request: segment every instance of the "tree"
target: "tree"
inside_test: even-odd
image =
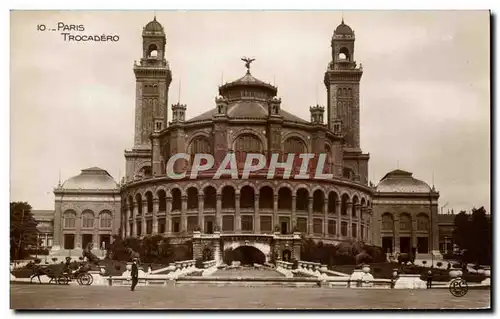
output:
[[[492,246],[491,227],[492,229],[491,220],[487,215],[483,206],[482,208],[472,210],[472,215],[468,215],[462,211],[455,217],[454,224],[453,238],[454,242],[459,248],[463,252],[462,257],[462,262],[472,262],[476,263],[491,264],[492,256],[491,250]]]
[[[38,235],[37,222],[34,218],[31,212],[32,208],[27,202],[10,202],[10,230],[11,260],[23,258],[27,253],[26,251],[28,246],[37,245]]]

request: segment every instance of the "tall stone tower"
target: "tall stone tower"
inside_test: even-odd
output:
[[[142,56],[139,63],[134,63],[134,71],[136,82],[135,120],[134,141],[133,150],[125,152],[126,162],[126,179],[130,180],[139,175],[147,175],[151,174],[151,146],[150,135],[154,132],[158,132],[166,128],[168,121],[168,91],[172,78],[168,63],[165,58],[166,36],[162,25],[155,18],[144,27],[142,34],[143,41]]]
[[[337,26],[332,38],[331,43],[332,60],[329,64],[324,77],[324,82],[326,86],[328,97],[327,108],[328,126],[330,130],[336,134],[341,134],[344,138],[344,142],[342,150],[342,177],[348,179],[354,180],[364,184],[368,184],[368,168],[369,154],[363,154],[360,145],[360,81],[363,73],[362,67],[358,67],[354,59],[355,39],[355,35],[353,30],[342,20],[341,24]]]
[[[331,40],[332,56],[332,60],[329,64],[324,79],[328,94],[328,104],[327,112],[329,129],[334,132],[340,130],[345,138],[345,147],[356,150],[360,149],[360,127],[359,86],[362,74],[362,69],[357,67],[354,58],[355,33],[342,19],[342,23],[337,27]]]

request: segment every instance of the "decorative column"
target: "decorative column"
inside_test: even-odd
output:
[[[278,224],[278,194],[274,194],[273,197],[273,213],[272,227],[272,231],[274,231],[274,226]],[[290,224],[291,229],[289,230],[293,231],[294,223],[296,223],[292,216],[291,226]]]
[[[394,223],[394,237],[393,235],[394,241],[394,253],[399,252],[400,252],[400,245],[399,230],[400,226],[399,221],[399,215],[395,214]]]
[[[171,197],[167,197],[166,200],[166,233],[169,235],[171,235],[172,231],[172,220],[171,211],[172,203],[172,199]]]
[[[159,211],[159,200],[158,198],[154,198],[153,201],[153,210],[152,229],[152,233],[154,234],[158,234],[159,229],[158,228],[158,217],[157,215]]]
[[[235,193],[235,228],[234,228],[236,233],[242,232],[241,231],[241,224],[240,205],[240,193],[238,192],[239,193]]]
[[[310,235],[314,234],[313,229],[313,197],[311,196],[309,196],[308,201],[308,231],[309,235]]]
[[[361,212],[361,208],[360,204],[356,204],[354,207],[356,214],[356,221],[357,226],[356,229],[356,237],[358,240],[362,237],[360,235],[362,220]]]
[[[136,221],[138,214],[138,207],[137,203],[134,203],[133,208],[132,223],[132,235],[133,237],[137,237],[137,219]]]
[[[222,231],[222,214],[221,216],[222,208],[222,194],[216,194],[216,224],[219,228],[220,231]]]
[[[187,217],[186,213],[187,209],[187,195],[183,194],[181,197],[181,202],[182,200],[181,207],[181,224],[180,231],[182,232],[186,232],[187,230]]]
[[[141,236],[143,236],[143,237],[147,235],[146,220],[147,209],[148,209],[147,205],[147,201],[144,201],[143,204],[142,212],[141,225]]]
[[[259,202],[260,196],[259,194],[255,194],[254,211],[254,228],[253,228],[255,233],[260,233],[260,221]]]
[[[297,221],[296,210],[296,196],[294,193],[292,196],[292,220]],[[277,222],[279,221],[274,221]]]
[[[353,204],[350,200],[348,203],[347,201],[347,211],[349,220],[348,222],[347,233],[347,237],[351,238],[352,236],[352,220],[353,222],[352,211]]]
[[[199,192],[198,197],[198,225],[201,229],[202,232],[204,232],[204,223],[203,219],[204,201],[204,194],[202,193],[200,194]]]
[[[329,236],[328,231],[328,222],[329,224],[328,217],[328,201],[326,200],[324,201],[323,210],[323,236],[325,237]]]
[[[339,200],[337,200],[335,204],[335,213],[337,218],[336,227],[336,237],[339,238],[341,237],[341,201]]]
[[[131,211],[129,207],[127,207],[126,210],[125,229],[125,233],[123,237],[124,238],[129,237],[131,234],[130,225]]]
[[[411,237],[411,248],[417,248],[417,238],[416,234],[417,226],[417,221],[416,216],[412,216],[412,220]],[[417,249],[416,252],[417,253],[418,253]]]

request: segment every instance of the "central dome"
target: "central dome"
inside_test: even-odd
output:
[[[79,175],[70,178],[62,184],[62,189],[71,189],[73,190],[80,189],[97,190],[95,189],[106,190],[113,190],[118,189],[118,185],[107,171],[97,167],[91,167],[93,168],[83,169]]]
[[[412,173],[397,169],[386,174],[382,179],[376,188],[377,192],[387,192],[394,193],[392,192],[405,193],[428,193],[432,191],[431,187],[426,183],[420,180],[414,178]]]

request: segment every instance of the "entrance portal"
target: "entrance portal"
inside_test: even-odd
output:
[[[265,255],[258,249],[252,246],[240,246],[232,251],[233,257],[233,261],[240,261],[242,265],[253,265],[254,263],[261,264],[265,264]]]
[[[91,234],[83,234],[82,237],[82,249],[86,249],[87,248],[89,244],[93,242],[93,235]]]
[[[393,238],[391,237],[382,237],[382,247],[385,253],[392,253],[393,251]]]
[[[410,237],[400,237],[400,252],[403,253],[410,253],[411,249],[410,244]]]

